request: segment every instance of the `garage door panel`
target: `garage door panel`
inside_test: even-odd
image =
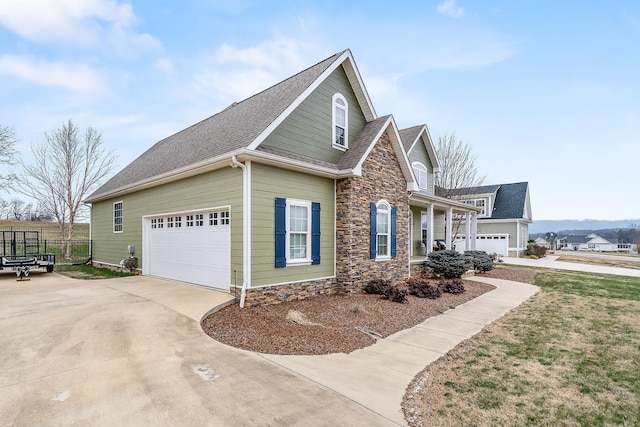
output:
[[[204,213],[203,225],[187,227],[186,215],[193,215],[187,212],[182,214],[170,214],[171,218],[182,217],[182,227],[167,227],[159,228],[157,222],[155,229],[152,224],[153,218],[147,219],[148,255],[148,271],[150,275],[168,278],[228,290],[230,279],[230,227],[228,223],[211,225],[208,220],[209,212]]]

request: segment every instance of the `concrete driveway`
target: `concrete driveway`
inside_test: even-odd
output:
[[[359,426],[398,425],[392,421],[319,384],[282,368],[256,354],[228,347],[213,340],[202,332],[198,322],[209,308],[228,301],[230,295],[194,286],[144,277],[88,281],[70,279],[60,275],[32,272],[30,281],[18,282],[13,274],[0,271],[0,412],[3,425],[28,426],[122,426],[145,425],[206,426],[312,426]]]

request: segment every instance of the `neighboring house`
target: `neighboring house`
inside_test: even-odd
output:
[[[537,237],[534,241],[535,245],[542,247],[545,247],[549,248],[550,243],[545,239],[541,237]]]
[[[527,182],[514,183],[463,188],[449,191],[452,198],[459,200],[481,209],[477,216],[477,235],[476,249],[505,256],[520,256],[526,249],[529,238],[528,228],[532,220],[529,186]],[[466,236],[460,235],[456,242],[456,248],[461,250]],[[461,227],[465,227],[465,222],[462,218]]]
[[[630,252],[632,249],[632,244],[628,243],[619,243],[617,239],[612,239],[608,240],[596,234],[593,233],[588,235],[569,235],[559,239],[558,242],[558,248],[564,250],[596,251],[603,252]]]
[[[426,125],[399,130],[392,115],[377,116],[350,51],[345,50],[259,93],[156,143],[85,200],[91,204],[93,263],[118,267],[134,247],[142,274],[190,282],[228,291],[241,287],[241,305],[255,305],[341,291],[354,292],[372,279],[402,280],[420,268],[437,239],[452,247],[451,218],[464,214],[475,218],[476,207],[434,195],[434,174],[440,166]],[[475,241],[475,220],[467,231],[470,245]]]

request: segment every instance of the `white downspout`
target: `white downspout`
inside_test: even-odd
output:
[[[240,307],[244,308],[246,292],[250,278],[250,228],[250,217],[249,174],[249,170],[248,166],[238,161],[236,155],[233,155],[231,159],[231,167],[240,167],[243,172],[243,225],[242,229],[243,243],[243,279],[240,303]]]

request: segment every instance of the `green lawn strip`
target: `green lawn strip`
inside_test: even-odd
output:
[[[640,285],[638,279],[566,272],[545,271],[537,274],[536,284],[542,288],[540,292],[505,318],[493,324],[446,356],[444,362],[429,368],[420,404],[424,425],[525,425],[540,426],[563,425],[595,426],[616,425],[640,425]]]
[[[56,265],[55,271],[63,275],[74,278],[89,280],[131,276],[133,274],[126,272],[119,272],[111,270],[107,268],[102,268],[82,264],[84,265]]]
[[[565,262],[586,264],[613,267],[632,269],[636,270],[640,270],[640,262],[635,261],[617,260],[610,259],[604,258],[588,257],[572,256],[560,256],[557,261]]]

